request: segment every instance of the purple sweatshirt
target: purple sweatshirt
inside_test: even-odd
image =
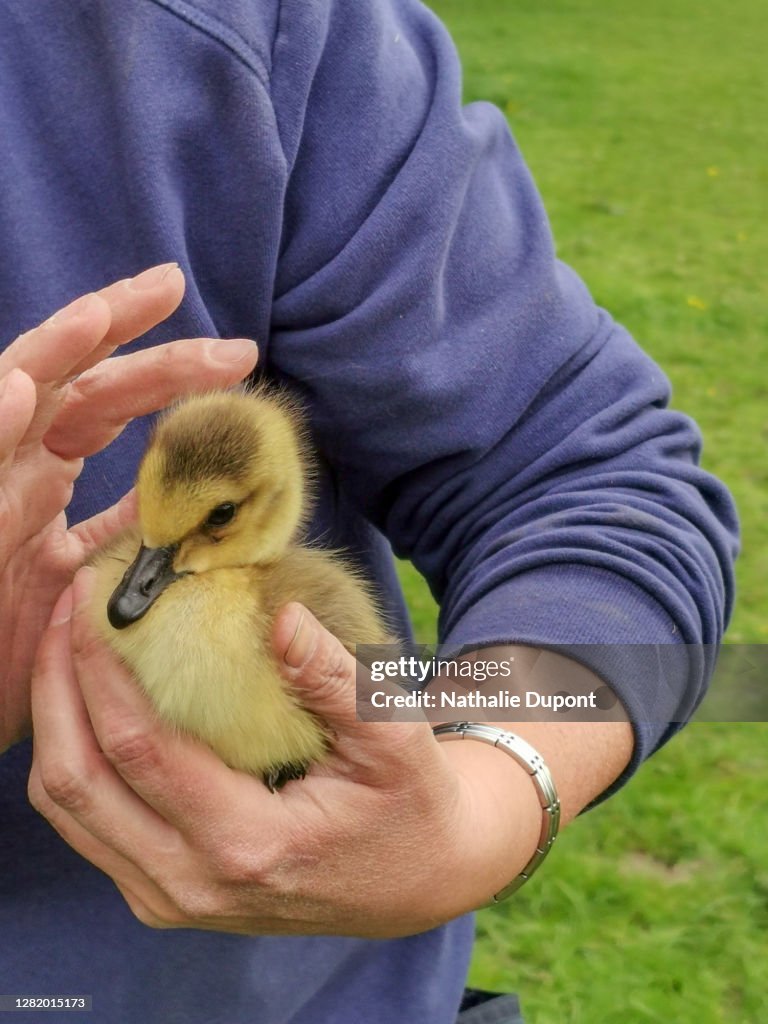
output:
[[[486,103],[462,108],[460,68],[452,44],[436,18],[413,0],[0,0],[0,337],[6,342],[77,295],[160,262],[178,260],[187,275],[187,296],[179,312],[138,345],[184,336],[251,336],[260,343],[263,370],[305,396],[321,461],[321,488],[311,535],[350,549],[407,627],[388,546],[417,564],[441,603],[440,637],[451,643],[569,644],[615,688],[632,717],[637,745],[627,776],[687,717],[704,691],[711,665],[681,645],[719,642],[731,601],[736,518],[725,488],[697,467],[700,438],[690,419],[666,408],[670,387],[661,371],[592,299],[577,276],[557,260],[542,205],[501,113]],[[27,742],[0,759],[0,993],[93,993],[92,1022],[131,1024],[352,1024],[448,1024],[455,1019],[473,936],[469,917],[412,939],[379,942],[333,938],[247,938],[191,931],[155,932],[135,922],[111,883],[67,847],[26,803]],[[149,425],[138,421],[83,471],[69,514],[74,522],[119,499],[131,483]],[[677,644],[674,674],[650,671],[641,644]],[[44,1013],[46,1024],[78,1016]]]

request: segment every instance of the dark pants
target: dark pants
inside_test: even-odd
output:
[[[457,1024],[524,1024],[523,1019],[520,1014],[519,1002],[516,995],[500,995],[473,989],[466,989]]]

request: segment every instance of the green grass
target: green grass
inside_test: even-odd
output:
[[[471,0],[432,0],[431,5],[450,27],[464,62],[466,100],[488,99],[505,111],[547,204],[560,256],[578,270],[594,294],[662,365],[673,382],[673,404],[698,420],[705,438],[704,465],[730,485],[743,517],[743,553],[738,566],[738,604],[727,639],[754,644],[768,641],[768,458],[768,307],[764,277],[768,261],[765,87],[766,18],[761,0],[651,0],[641,5],[591,0]],[[696,724],[656,755],[628,787],[565,831],[542,874],[502,907],[481,913],[472,983],[520,992],[529,1024],[644,1024],[755,1024],[764,1020],[768,989],[768,868],[765,724]],[[407,565],[402,571],[419,637],[434,635],[435,606]]]
[[[625,791],[579,820],[561,835],[546,868],[508,903],[479,915],[477,948],[471,977],[476,985],[502,990],[518,990],[530,1024],[632,1024],[646,1022],[697,1024],[757,1024],[765,1019],[768,966],[764,943],[768,925],[768,868],[763,830],[766,807],[764,788],[766,731],[763,725],[694,724],[648,764]]]

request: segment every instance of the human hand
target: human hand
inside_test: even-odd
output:
[[[539,833],[541,810],[526,774],[509,759],[479,744],[437,744],[427,723],[369,723],[355,718],[355,659],[306,612],[297,633],[298,605],[285,607],[275,622],[274,647],[302,701],[327,722],[334,740],[327,760],[276,794],[269,793],[261,781],[226,767],[208,748],[161,725],[130,675],[89,627],[87,612],[93,575],[86,568],[59,602],[40,648],[33,685],[35,753],[29,784],[30,801],[74,849],[112,877],[137,918],[152,927],[190,927],[248,934],[342,934],[378,938],[410,934],[432,927],[483,903],[514,876],[529,859]],[[467,753],[493,759],[493,785],[468,769]]]
[[[130,500],[68,532],[64,512],[84,458],[108,445],[133,418],[156,411],[177,397],[195,390],[232,385],[247,375],[256,363],[256,347],[250,342],[240,341],[239,356],[228,362],[215,362],[215,352],[229,343],[199,339],[175,342],[109,360],[115,349],[139,336],[170,315],[178,305],[184,292],[184,277],[176,265],[165,265],[78,299],[38,327],[22,335],[0,355],[0,750],[27,734],[30,728],[29,683],[34,655],[56,599],[86,556],[132,517]]]

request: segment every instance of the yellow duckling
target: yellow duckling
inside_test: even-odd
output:
[[[140,467],[136,484],[139,526],[122,534],[94,558],[98,578],[94,611],[100,633],[134,672],[163,720],[205,741],[229,766],[262,776],[272,791],[300,776],[327,751],[327,737],[320,723],[286,688],[271,647],[271,627],[277,610],[291,600],[303,603],[351,652],[358,643],[393,643],[363,579],[335,553],[301,546],[300,535],[307,508],[308,456],[300,418],[293,404],[279,393],[263,388],[255,391],[206,394],[183,401],[158,422]]]

